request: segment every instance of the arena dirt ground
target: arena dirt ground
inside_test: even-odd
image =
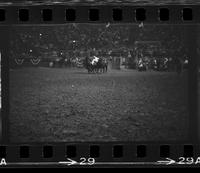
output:
[[[35,68],[26,68],[10,70],[10,97],[9,134],[11,142],[56,142],[79,141],[148,141],[185,140],[188,138],[189,118],[187,107],[188,102],[187,71],[179,75],[173,72],[139,72],[135,70],[110,70],[104,74],[88,74],[85,69],[47,68],[40,67]]]

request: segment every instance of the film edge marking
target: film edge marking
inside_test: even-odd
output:
[[[29,166],[34,165],[57,165],[55,164],[62,165],[70,166],[73,165],[85,166],[100,165],[195,165],[200,164],[200,157],[198,157],[195,159],[192,157],[184,158],[186,157],[179,157],[179,161],[175,161],[175,160],[170,158],[166,158],[166,160],[162,160],[151,162],[95,162],[95,159],[93,158],[91,159],[94,159],[94,162],[92,163],[89,162],[83,163],[83,160],[82,162],[78,162],[69,158],[67,158],[67,161],[51,162],[10,162],[6,162],[5,158],[2,158],[0,164],[0,166],[9,166],[14,165],[12,166],[19,165],[25,165]],[[84,158],[82,157],[82,158],[80,160]],[[83,159],[87,160],[86,159],[86,158]]]

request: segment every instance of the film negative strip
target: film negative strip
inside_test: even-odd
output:
[[[200,6],[192,2],[158,3],[151,1],[142,2],[137,1],[115,2],[71,1],[67,3],[63,2],[24,2],[14,3],[5,1],[0,4],[0,46],[1,74],[1,117],[0,168],[15,167],[146,167],[181,166],[200,167],[200,150],[199,143],[200,137],[199,92],[200,54],[199,16]]]

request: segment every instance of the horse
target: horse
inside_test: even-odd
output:
[[[147,69],[147,63],[141,59],[139,59],[138,64],[138,71],[146,71]]]
[[[98,72],[103,73],[107,72],[108,63],[106,59],[104,58],[99,58],[99,60],[96,65]]]
[[[107,68],[108,64],[106,60],[107,59],[105,59],[101,57],[98,57],[94,56],[92,57],[86,57],[85,62],[85,66],[88,71],[88,73],[103,73],[107,72]]]
[[[88,73],[90,73],[94,72],[94,60],[92,63],[93,58],[92,60],[91,57],[86,57],[85,60],[85,64],[84,62],[85,67],[88,71]]]

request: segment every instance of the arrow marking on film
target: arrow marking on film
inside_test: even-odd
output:
[[[79,163],[74,160],[68,158],[67,157],[68,161],[60,161],[59,164],[65,164],[69,166],[72,165],[77,164]]]
[[[169,158],[165,158],[168,160],[158,161],[156,162],[159,164],[165,164],[166,165],[175,164],[177,162],[174,160]]]

